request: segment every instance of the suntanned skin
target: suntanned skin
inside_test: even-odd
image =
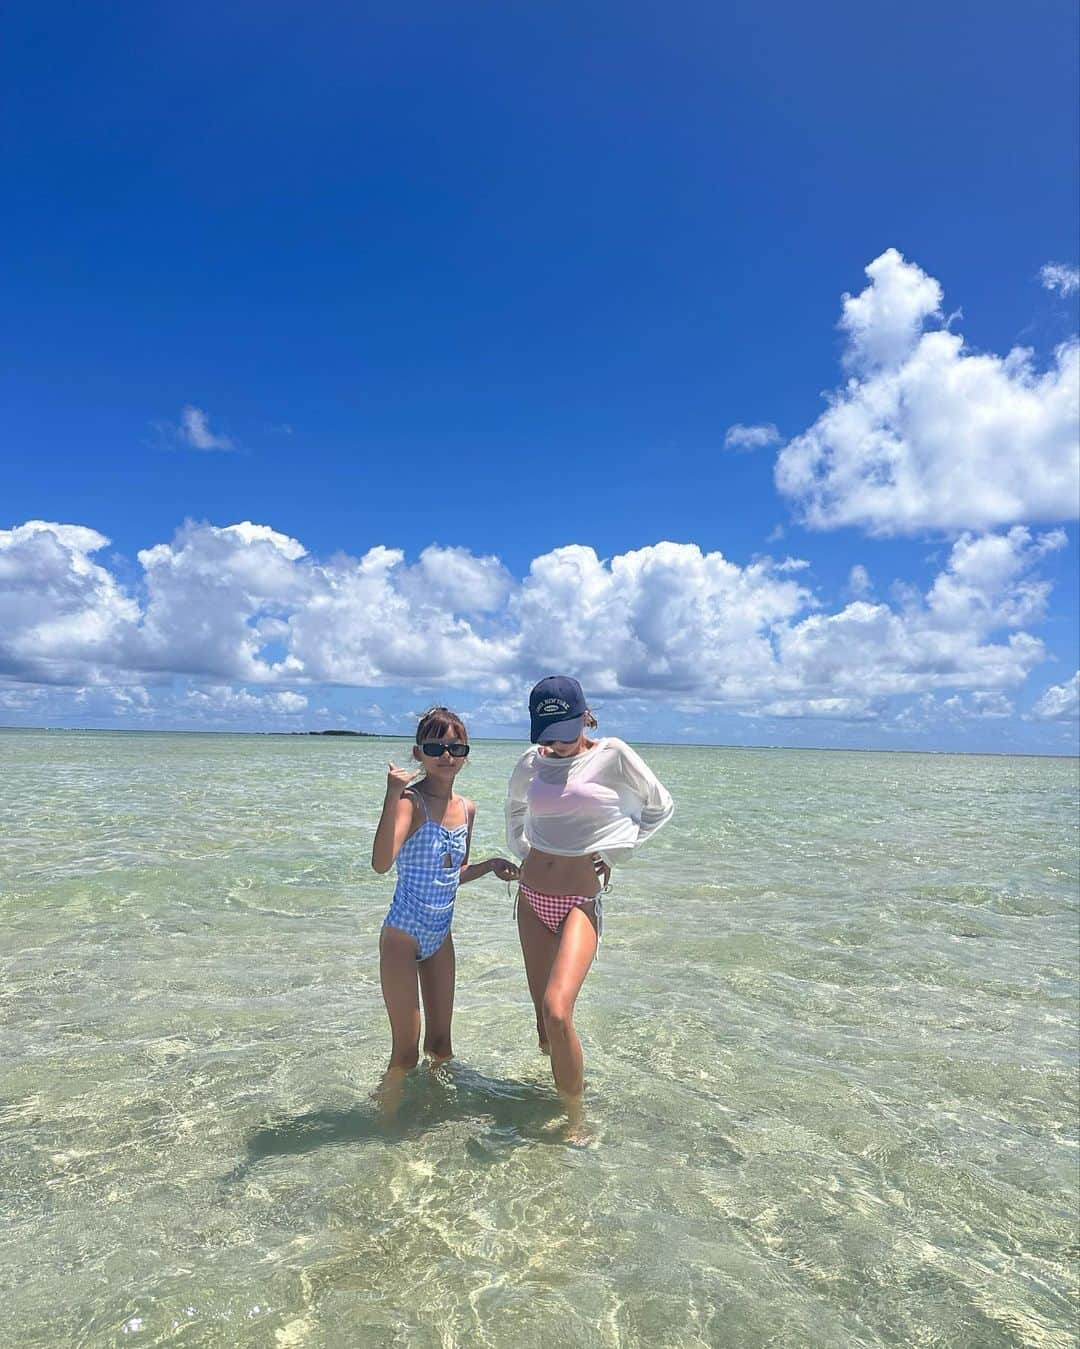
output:
[[[518,903],[518,928],[536,1020],[540,1049],[551,1056],[553,1076],[573,1125],[580,1122],[584,1084],[582,1047],[573,1024],[573,1006],[596,952],[597,924],[594,902],[571,909],[555,934],[538,919],[528,902]],[[574,857],[555,856],[532,848],[522,865],[521,882],[548,895],[596,896],[610,878],[610,869],[597,855]],[[576,741],[545,744],[541,750],[560,758],[569,758],[593,749],[597,743],[582,732]]]
[[[395,926],[383,926],[380,937],[380,978],[392,1034],[391,1058],[379,1092],[385,1113],[392,1115],[399,1104],[405,1076],[419,1061],[421,999],[424,1013],[424,1055],[435,1064],[452,1057],[451,1028],[455,981],[455,950],[450,932],[437,952],[420,962],[415,938]],[[455,778],[467,762],[444,753],[438,758],[428,757],[415,745],[411,757],[426,770],[423,779],[414,783],[416,770],[389,764],[384,802],[372,849],[372,867],[380,875],[390,870],[403,844],[425,821],[424,809],[416,794],[422,795],[428,817],[452,830],[467,822],[466,861],[459,871],[459,885],[492,872],[501,880],[516,880],[519,868],[502,857],[468,863],[476,805],[463,797],[453,799]],[[432,738],[435,743],[450,744],[459,739],[455,734]]]

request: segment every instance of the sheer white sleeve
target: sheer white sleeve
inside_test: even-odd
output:
[[[530,848],[524,837],[524,827],[528,811],[527,794],[532,772],[533,751],[528,751],[519,760],[511,776],[505,808],[506,836],[507,846],[512,854],[523,860],[527,857]]]
[[[621,770],[624,780],[641,802],[641,809],[637,844],[643,843],[671,819],[674,812],[674,804],[667,790],[640,756],[630,746],[623,743],[620,747]]]

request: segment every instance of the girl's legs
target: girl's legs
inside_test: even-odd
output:
[[[414,938],[400,929],[384,925],[380,938],[380,975],[382,990],[392,1032],[392,1048],[389,1070],[407,1071],[416,1066],[419,1056],[420,1015],[417,979],[417,944]]]
[[[519,936],[525,963],[528,986],[535,1010],[538,1040],[541,1052],[550,1053],[549,1039],[544,1020],[543,1003],[549,975],[559,947],[559,936],[548,929],[536,915],[527,899],[520,897],[517,906],[517,917]]]
[[[448,933],[444,942],[437,952],[419,964],[419,979],[424,1011],[424,1053],[436,1061],[452,1058],[451,1027],[455,986],[456,959],[452,935]]]
[[[572,907],[561,926],[557,951],[549,973],[542,1003],[544,1022],[551,1048],[552,1066],[557,1088],[569,1106],[578,1102],[584,1087],[582,1050],[573,1023],[573,1011],[577,996],[594,958],[597,946],[595,920],[591,904],[587,909]]]

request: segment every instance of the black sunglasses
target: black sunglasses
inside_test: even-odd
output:
[[[448,753],[454,758],[466,758],[470,752],[470,744],[458,742],[449,743],[431,742],[424,742],[419,746],[423,754],[427,757],[441,757],[444,753]]]

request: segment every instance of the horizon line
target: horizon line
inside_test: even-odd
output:
[[[635,737],[633,743],[660,747],[683,748],[719,748],[737,750],[781,750],[797,752],[822,752],[884,754],[929,754],[945,756],[988,757],[1026,757],[1080,760],[1080,752],[1060,751],[988,750],[956,750],[946,749],[858,746],[766,744],[747,744],[706,741],[652,741]],[[241,730],[114,727],[17,726],[0,724],[0,731],[89,734],[233,735],[296,738],[387,739],[412,741],[408,734],[347,731],[263,731]],[[474,736],[469,740],[484,743],[520,743],[516,737],[498,736]]]

